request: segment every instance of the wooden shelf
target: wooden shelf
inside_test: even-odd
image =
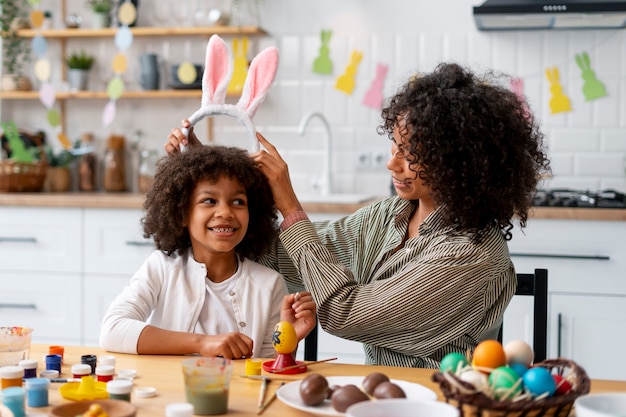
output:
[[[208,37],[214,34],[229,36],[259,36],[268,34],[265,30],[254,26],[213,26],[209,27],[134,27],[130,28],[133,35],[138,37],[143,36],[206,36]],[[18,36],[28,38],[32,38],[37,35],[50,39],[87,38],[91,38],[114,37],[118,28],[91,29],[87,28],[80,28],[76,29],[55,29],[38,31],[31,29],[18,30]]]
[[[202,89],[183,89],[179,90],[153,90],[145,91],[141,90],[131,91],[125,91],[120,98],[133,99],[148,99],[152,98],[157,99],[180,98],[200,98],[202,93]],[[73,99],[105,99],[109,98],[106,91],[81,91],[77,92],[56,92],[56,99],[60,100]],[[39,99],[39,91],[0,91],[0,99],[9,99],[26,100]]]

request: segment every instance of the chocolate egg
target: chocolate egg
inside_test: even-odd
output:
[[[327,379],[319,373],[313,373],[304,378],[300,384],[299,389],[300,396],[305,404],[309,406],[315,406],[321,404],[328,396],[329,385]]]
[[[397,398],[406,398],[406,395],[402,388],[396,384],[388,381],[380,382],[374,389],[373,395],[376,399]]]
[[[337,411],[342,413],[346,411],[348,407],[358,402],[365,401],[369,401],[369,397],[355,385],[350,384],[335,389],[331,397],[331,401],[333,408]]]
[[[363,379],[362,384],[363,389],[368,395],[373,395],[374,390],[377,385],[382,382],[388,382],[389,378],[384,374],[379,372],[375,372],[368,375]]]

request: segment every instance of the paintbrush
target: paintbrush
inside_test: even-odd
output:
[[[276,399],[277,395],[277,391],[284,385],[285,385],[285,382],[282,382],[281,384],[265,404],[262,405],[261,408],[259,408],[257,415],[261,415],[268,406]]]

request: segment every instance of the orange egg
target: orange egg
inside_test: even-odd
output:
[[[489,373],[494,369],[506,365],[506,355],[502,344],[495,340],[485,340],[477,345],[473,353],[472,360],[472,365],[478,370],[484,373]]]

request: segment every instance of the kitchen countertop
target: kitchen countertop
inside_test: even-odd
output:
[[[141,209],[145,195],[139,193],[83,192],[70,192],[68,193],[0,193],[0,206],[64,207],[95,208],[122,208]],[[581,220],[603,220],[626,221],[626,209],[546,207],[534,207],[531,212],[530,217],[540,219]],[[303,203],[304,210],[311,213],[350,213],[381,198],[357,204],[329,203]]]

